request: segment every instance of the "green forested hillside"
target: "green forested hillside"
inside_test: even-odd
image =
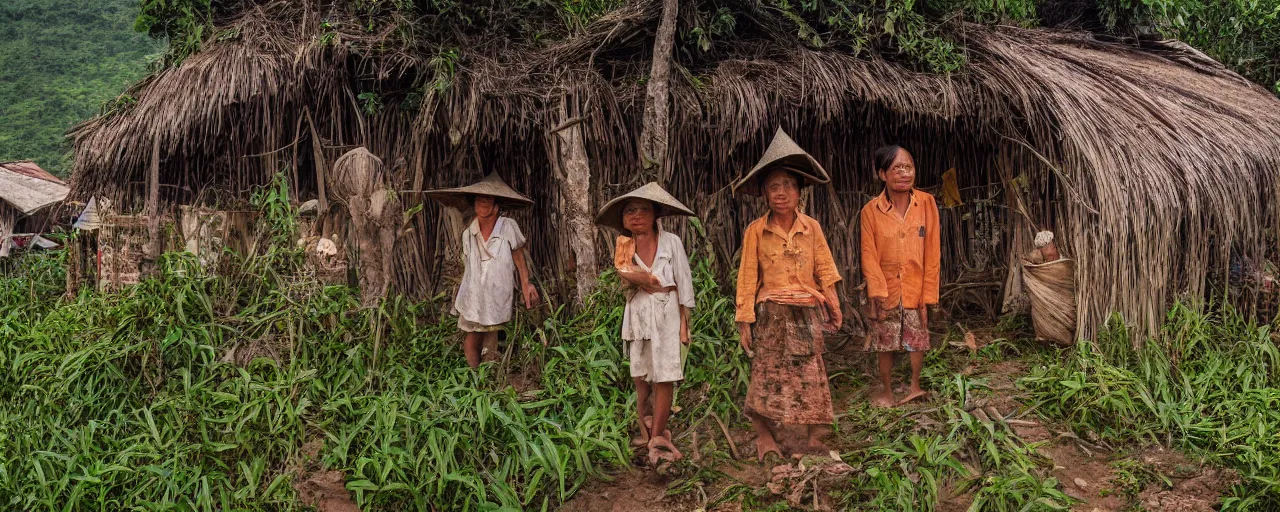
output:
[[[69,145],[64,141],[63,133],[74,124],[91,116],[103,102],[121,94],[129,84],[143,76],[148,56],[161,50],[164,44],[132,30],[138,7],[136,0],[8,0],[0,3],[0,91],[0,161],[30,159],[56,174],[65,176],[69,169]]]

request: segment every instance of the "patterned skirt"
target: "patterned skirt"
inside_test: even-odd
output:
[[[869,320],[870,326],[868,350],[874,352],[920,352],[929,350],[931,346],[929,332],[923,327],[919,309],[906,309],[900,306],[882,312],[882,318],[878,320],[873,319]]]
[[[816,307],[788,306],[766,301],[757,305],[757,319],[752,328],[752,349],[755,354],[751,364],[751,376],[746,401],[747,411],[783,424],[808,425],[824,425],[834,422],[832,402],[823,354],[824,346],[820,309]]]

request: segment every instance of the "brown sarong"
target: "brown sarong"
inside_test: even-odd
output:
[[[755,354],[751,363],[751,376],[746,401],[747,411],[783,424],[808,425],[831,424],[834,420],[833,408],[823,354],[824,344],[820,311],[818,307],[788,306],[766,301],[757,305],[756,321],[752,327],[752,349]]]
[[[874,352],[920,352],[929,350],[932,345],[928,331],[922,327],[919,309],[906,309],[900,306],[882,312],[882,319],[870,319],[870,326],[868,350]]]

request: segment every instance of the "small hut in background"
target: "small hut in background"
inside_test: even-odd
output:
[[[39,235],[47,232],[56,222],[57,207],[66,197],[70,189],[62,180],[47,172],[31,161],[0,162],[0,258],[7,257],[15,245],[24,246],[48,247],[52,243]]]
[[[764,205],[732,200],[728,185],[757,159],[777,127],[783,127],[832,174],[831,184],[806,196],[808,212],[823,222],[845,278],[841,292],[854,305],[861,297],[856,212],[879,188],[870,157],[879,144],[900,143],[916,156],[919,187],[943,197],[943,300],[951,306],[997,314],[1004,298],[1018,295],[1016,273],[1037,228],[1057,231],[1062,251],[1076,260],[1078,335],[1088,338],[1116,311],[1141,334],[1155,332],[1170,301],[1182,295],[1205,296],[1213,269],[1226,269],[1234,253],[1262,261],[1275,246],[1271,234],[1280,224],[1280,99],[1182,44],[1165,41],[1103,39],[1086,32],[953,23],[963,37],[968,62],[963,71],[947,76],[920,72],[888,60],[805,46],[783,19],[746,1],[717,2],[736,13],[733,39],[704,53],[674,52],[654,34],[694,34],[695,13],[665,16],[663,3],[701,6],[702,2],[632,1],[582,27],[545,32],[527,42],[510,37],[519,27],[400,30],[404,18],[367,19],[347,1],[306,0],[221,9],[203,49],[175,67],[160,70],[129,92],[138,101],[75,128],[74,198],[109,197],[121,212],[146,213],[154,236],[156,220],[184,205],[234,210],[255,189],[283,173],[297,202],[314,198],[326,205],[325,177],[341,153],[361,145],[381,160],[406,209],[422,204],[392,265],[394,290],[422,298],[446,288],[447,219],[420,191],[471,182],[492,171],[535,201],[535,208],[515,215],[530,235],[532,260],[553,297],[582,297],[612,242],[589,226],[600,200],[654,178],[699,214],[718,267],[727,278],[743,228],[764,211]],[[653,97],[669,131],[644,134]],[[657,47],[672,55],[662,73],[653,73]],[[656,159],[665,163],[655,177],[643,166]],[[667,88],[654,97],[649,86],[661,78]]]

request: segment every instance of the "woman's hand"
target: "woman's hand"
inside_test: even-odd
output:
[[[740,343],[749,358],[753,358],[754,354],[751,348],[752,342],[752,335],[751,324],[746,322],[738,322],[738,326],[740,335]]]
[[[637,270],[628,270],[620,272],[620,276],[626,281],[631,283],[639,287],[649,293],[658,293],[664,290],[657,276],[651,273]]]
[[[682,305],[680,308],[680,318],[681,322],[680,339],[682,344],[686,346],[690,345],[691,341],[690,330],[690,318],[691,314],[689,308]]]
[[[829,332],[835,332],[839,330],[843,324],[843,318],[841,309],[839,303],[829,301],[825,303],[825,307],[828,313],[827,320],[823,326],[824,331]]]
[[[535,286],[528,282],[522,284],[522,293],[523,299],[526,309],[531,309],[539,302],[539,295]]]
[[[884,307],[884,301],[886,301],[888,297],[870,297],[870,302],[872,302],[872,320],[884,320],[884,311],[888,311],[888,307]]]
[[[648,293],[653,294],[657,294],[666,291],[666,288],[661,285],[657,277],[651,274],[647,274],[650,280],[641,286],[641,288]]]
[[[919,312],[922,330],[928,332],[928,305],[921,305]]]

